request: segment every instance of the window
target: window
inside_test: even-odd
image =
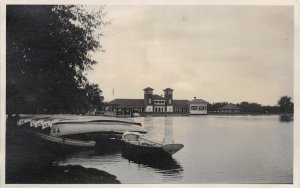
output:
[[[151,104],[151,98],[148,99],[148,104]]]
[[[171,104],[172,100],[170,98],[169,100],[169,104]]]
[[[191,110],[198,110],[198,107],[196,106],[191,106]]]

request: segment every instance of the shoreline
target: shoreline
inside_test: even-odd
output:
[[[64,158],[61,149],[48,144],[39,138],[33,137],[12,123],[6,123],[6,144],[5,177],[5,184],[119,184],[121,183],[116,176],[94,168],[88,168],[78,165],[70,165],[62,166],[54,165],[53,162],[55,159]]]

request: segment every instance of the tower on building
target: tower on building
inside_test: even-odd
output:
[[[166,100],[166,104],[168,105],[172,105],[173,101],[173,89],[169,88],[167,88],[163,90],[164,92],[164,97]]]
[[[148,105],[152,104],[153,89],[149,87],[148,87],[144,89],[144,105]]]

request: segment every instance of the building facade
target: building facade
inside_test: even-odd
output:
[[[193,115],[200,115],[207,114],[207,104],[209,103],[201,99],[196,99],[196,97],[193,98],[195,99],[189,102],[190,106],[189,105],[190,110],[190,114]]]
[[[144,99],[116,99],[111,101],[106,105],[109,110],[118,114],[129,115],[136,111],[137,111],[141,114],[173,114],[188,115],[207,114],[207,104],[209,103],[201,99],[195,99],[191,101],[187,100],[179,100],[173,99],[173,89],[169,88],[164,89],[164,95],[158,95],[153,93],[154,89],[148,87],[143,89],[144,93]]]
[[[228,104],[220,108],[219,109],[219,113],[230,114],[236,114],[241,113],[242,110],[243,109],[233,104]]]

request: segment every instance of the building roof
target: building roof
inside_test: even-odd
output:
[[[109,102],[108,101],[108,105],[115,105],[121,108],[122,108],[130,106],[144,106],[144,99],[115,99],[113,100]]]
[[[239,110],[243,109],[233,104],[228,104],[224,106],[219,109],[220,110]]]
[[[152,90],[153,92],[154,89],[150,87],[148,87],[142,90],[145,90],[143,91],[148,90]]]
[[[170,88],[167,88],[162,91],[174,91],[174,90]]]
[[[165,98],[156,94],[154,94],[153,96],[152,94],[152,99],[155,100],[167,100]]]
[[[210,104],[206,101],[201,99],[193,99],[195,100],[189,101],[189,104]]]
[[[173,100],[173,105],[189,105],[189,100]]]

